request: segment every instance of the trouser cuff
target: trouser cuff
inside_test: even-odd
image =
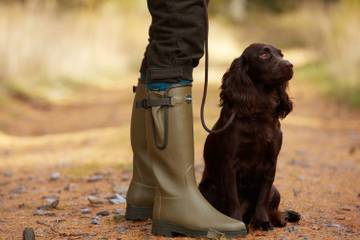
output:
[[[178,66],[180,67],[159,68],[148,68],[145,73],[143,72],[140,74],[142,75],[141,80],[144,83],[165,82],[171,82],[176,83],[180,81],[181,80],[187,80],[192,81],[193,79],[192,75],[193,73],[193,67],[191,66]]]

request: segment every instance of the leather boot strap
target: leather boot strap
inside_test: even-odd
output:
[[[186,103],[191,103],[192,101],[192,97],[193,96],[189,95],[184,97],[170,96],[165,96],[161,98],[152,99],[148,98],[146,98],[136,102],[136,108],[143,108],[147,109],[152,107],[163,106],[168,107],[173,106],[177,104]]]

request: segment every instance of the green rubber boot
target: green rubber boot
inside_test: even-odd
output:
[[[131,142],[133,153],[133,175],[127,194],[127,204],[125,216],[127,220],[144,220],[151,218],[153,206],[155,187],[156,182],[152,171],[151,160],[147,152],[147,145],[145,136],[146,132],[145,123],[145,109],[141,107],[137,107],[135,104],[145,98],[146,94],[146,90],[144,85],[139,83],[135,89],[136,91],[133,106],[131,120]]]
[[[146,127],[146,132],[148,152],[153,159],[152,164],[153,170],[157,183],[153,212],[153,216],[152,233],[156,235],[168,236],[169,237],[180,235],[195,237],[206,236],[209,230],[213,229],[222,232],[228,237],[244,236],[247,232],[244,223],[229,217],[219,212],[211,206],[198,190],[195,177],[194,164],[193,116],[191,98],[191,85],[183,86],[178,86],[175,85],[166,91],[148,91],[147,102],[148,110],[146,110],[146,125],[152,127]]]

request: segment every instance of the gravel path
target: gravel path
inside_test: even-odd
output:
[[[37,239],[152,239],[150,232],[151,222],[129,222],[124,220],[125,196],[131,176],[131,155],[128,134],[129,110],[130,96],[120,92],[110,94],[108,99],[104,98],[102,104],[89,107],[85,110],[80,105],[72,111],[71,120],[78,123],[66,123],[66,109],[59,113],[48,115],[50,110],[37,109],[41,114],[34,112],[31,116],[42,116],[48,120],[28,121],[29,126],[17,129],[12,125],[9,131],[3,126],[3,132],[13,132],[23,137],[0,134],[0,240],[21,239],[23,230],[27,227],[33,228]],[[299,225],[290,224],[286,227],[269,232],[251,232],[246,239],[360,239],[360,113],[342,106],[319,99],[316,93],[309,92],[309,87],[297,84],[292,95],[296,104],[294,112],[283,122],[284,142],[280,156],[275,184],[282,194],[282,208],[293,209],[303,214]],[[201,152],[205,134],[201,129],[195,111],[196,155],[196,164],[197,178],[201,175],[202,167]],[[211,88],[207,111],[208,121],[212,122],[217,117],[217,109],[209,106],[215,106],[217,101],[216,88]],[[45,129],[47,132],[36,132],[32,137],[27,129]],[[195,86],[196,103],[202,86]],[[56,127],[53,135],[49,126],[44,126],[47,122]],[[82,121],[85,127],[78,126]],[[118,114],[111,115],[111,111]],[[107,113],[106,117],[100,113]],[[199,109],[197,104],[194,109]],[[90,116],[94,117],[87,121]]]

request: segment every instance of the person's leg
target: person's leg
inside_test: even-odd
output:
[[[144,83],[161,82],[176,82],[179,80],[192,80],[192,69],[198,65],[200,59],[203,55],[203,47],[205,32],[205,20],[203,0],[148,0],[148,7],[152,17],[152,22],[149,31],[149,41],[140,70]]]
[[[246,229],[243,223],[225,216],[213,208],[203,197],[197,187],[194,171],[194,157],[193,124],[191,91],[192,71],[198,64],[199,60],[203,54],[203,45],[205,33],[205,7],[202,0],[148,0],[148,6],[152,16],[152,24],[149,31],[150,38],[141,69],[141,80],[147,89],[145,98],[137,102],[136,106],[145,110],[145,123],[147,152],[156,181],[156,191],[152,217],[153,219],[152,232],[157,235],[171,236],[178,234],[189,236],[204,236],[212,228],[231,236],[246,235]]]
[[[145,109],[140,107],[136,107],[136,103],[145,98],[145,88],[153,90],[165,90],[175,82],[185,84],[192,80],[192,69],[198,65],[199,59],[203,56],[204,28],[204,8],[202,0],[148,0],[148,7],[152,17],[152,22],[149,31],[149,43],[146,49],[140,70],[141,76],[136,91],[131,121],[131,141],[134,154],[133,161],[133,177],[127,195],[127,206],[126,215],[127,219],[145,219],[151,217],[151,212],[154,195],[153,192],[155,181],[150,168],[150,164],[152,157],[147,155],[147,145],[145,141],[145,126],[144,119]]]

